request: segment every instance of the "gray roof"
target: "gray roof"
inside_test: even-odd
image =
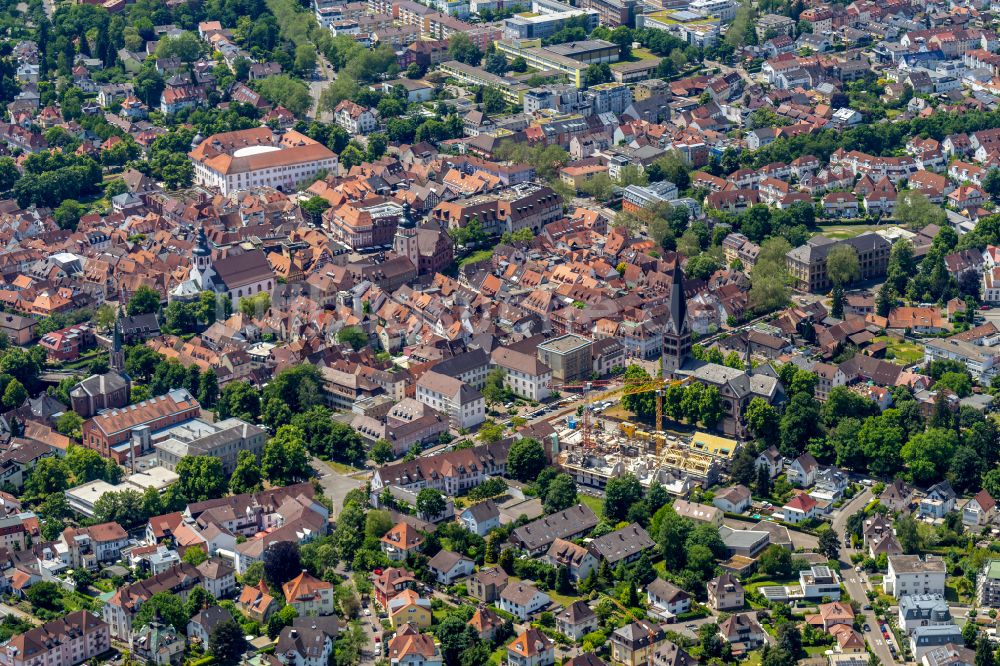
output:
[[[581,503],[573,507],[539,519],[514,530],[511,536],[511,541],[516,544],[520,544],[529,551],[534,551],[547,546],[558,538],[566,538],[589,531],[597,525],[598,519],[590,508]]]
[[[613,564],[621,560],[629,558],[636,554],[653,547],[655,543],[646,531],[637,522],[603,536],[594,539],[590,545],[591,552]]]

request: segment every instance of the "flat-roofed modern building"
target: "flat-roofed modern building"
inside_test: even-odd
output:
[[[525,12],[506,19],[504,23],[504,37],[508,39],[545,39],[558,32],[569,24],[572,19],[582,19],[586,24],[586,29],[588,33],[599,25],[599,13],[592,10],[575,9],[568,6],[564,11],[551,13]]]
[[[592,367],[592,341],[574,334],[567,334],[539,344],[537,350],[539,360],[551,369],[553,382],[564,383],[584,380],[591,375]]]

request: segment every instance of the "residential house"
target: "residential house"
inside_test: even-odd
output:
[[[467,588],[469,595],[484,603],[492,603],[498,600],[501,593],[508,583],[508,576],[501,568],[484,568],[472,575],[467,582]]]
[[[391,561],[396,562],[405,561],[410,554],[417,553],[422,549],[425,539],[418,531],[406,522],[399,522],[382,537],[380,541],[383,551]]]
[[[471,575],[474,571],[476,565],[473,561],[462,555],[442,548],[428,563],[428,568],[440,584],[451,585],[455,580]]]
[[[523,622],[550,604],[550,597],[529,582],[520,581],[508,585],[499,593],[498,605],[500,609],[513,615]]]
[[[996,515],[996,502],[986,490],[982,490],[966,503],[963,509],[963,523],[968,526],[973,527],[982,527],[992,522]]]
[[[510,535],[510,542],[532,556],[536,556],[546,552],[553,541],[558,538],[569,540],[583,536],[591,531],[598,523],[598,519],[591,509],[585,505],[579,504],[568,509],[544,517],[515,529]]]
[[[674,510],[681,516],[695,521],[708,523],[717,527],[721,526],[723,518],[723,512],[716,507],[707,505],[689,502],[681,499],[675,499],[673,506]]]
[[[496,503],[491,500],[487,500],[475,504],[463,510],[459,515],[460,524],[467,530],[476,534],[481,537],[485,537],[491,530],[500,526],[500,514]]]
[[[748,510],[751,505],[751,494],[749,489],[741,484],[737,484],[718,491],[713,499],[713,505],[727,513],[742,513]]]
[[[632,622],[616,629],[611,636],[611,654],[613,662],[630,666],[643,666],[648,663],[656,649],[666,638],[665,633],[661,627],[649,621],[642,620]]]
[[[939,595],[921,595],[916,594],[905,596],[899,600],[898,609],[898,627],[908,635],[912,633],[917,627],[953,623],[953,618],[946,599]]]
[[[443,666],[443,658],[440,649],[431,636],[421,633],[419,628],[409,625],[405,625],[396,630],[396,635],[388,642],[388,651],[389,663],[393,666]]]
[[[745,654],[750,651],[760,648],[764,643],[766,639],[764,631],[753,615],[748,613],[737,613],[722,621],[719,625],[719,636],[731,645],[734,656]]]
[[[555,567],[565,566],[571,579],[577,582],[583,581],[599,566],[600,560],[588,548],[563,539],[555,539],[546,553],[541,559]]]
[[[597,630],[599,624],[597,616],[584,600],[576,600],[556,615],[556,627],[558,631],[574,640],[578,641],[585,635]]]
[[[285,597],[286,604],[294,607],[299,616],[318,615],[330,615],[335,611],[334,593],[334,587],[331,583],[317,579],[304,570],[298,576],[282,585],[282,590]]]
[[[275,647],[275,654],[280,662],[286,666],[325,666],[330,662],[333,651],[333,638],[320,628],[293,625],[284,627],[279,634]]]
[[[521,633],[507,646],[507,663],[511,666],[552,666],[555,662],[554,642],[545,634],[537,628],[531,627]]]
[[[789,482],[798,487],[805,488],[812,486],[815,481],[816,474],[819,470],[819,466],[816,460],[811,454],[803,453],[790,464],[787,470],[786,476]]]
[[[690,594],[662,578],[658,577],[646,587],[649,613],[654,617],[669,622],[674,622],[677,616],[690,611],[692,598]]]
[[[782,508],[783,515],[786,522],[793,524],[799,524],[816,518],[817,514],[817,501],[805,493],[799,493],[786,503]]]
[[[920,517],[935,519],[943,519],[945,515],[955,510],[957,495],[948,481],[941,481],[928,489],[925,497],[921,498],[918,505],[918,513]]]
[[[607,562],[612,568],[620,564],[628,564],[638,559],[644,551],[654,548],[656,544],[646,531],[636,522],[610,533],[596,538],[588,545],[588,550],[596,557]]]
[[[216,627],[224,622],[234,620],[232,613],[218,605],[212,605],[197,612],[189,621],[187,627],[187,635],[189,639],[197,640],[203,648],[207,648],[212,633]]]
[[[736,577],[727,572],[707,582],[706,587],[709,606],[717,611],[729,611],[742,609],[744,602],[744,590],[742,585]]]
[[[405,589],[389,601],[387,610],[392,628],[396,628],[408,624],[424,629],[429,628],[433,620],[430,600],[422,597],[415,591],[411,589]]]

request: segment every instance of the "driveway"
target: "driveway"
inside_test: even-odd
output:
[[[792,542],[793,550],[801,550],[810,551],[818,547],[818,538],[813,535],[789,529],[788,531]],[[745,520],[734,518],[726,517],[723,522],[726,526],[736,529],[744,530],[752,528],[758,521],[750,519]]]
[[[333,504],[333,512],[331,517],[336,518],[342,509],[344,499],[350,491],[359,488],[364,488],[369,472],[361,471],[349,475],[340,473],[335,471],[323,461],[313,457],[309,462],[315,472],[325,495],[331,499]]]
[[[851,598],[863,606],[868,602],[863,574],[856,572],[851,562],[851,555],[857,551],[843,546],[844,531],[848,518],[865,507],[872,498],[871,489],[866,489],[842,508],[831,524],[841,543],[840,555],[841,569],[844,585]],[[893,659],[885,638],[879,629],[879,623],[873,610],[863,611],[870,630],[865,633],[865,639],[882,664],[893,664],[902,663]],[[901,655],[901,649],[896,652]],[[894,640],[890,634],[890,641]]]

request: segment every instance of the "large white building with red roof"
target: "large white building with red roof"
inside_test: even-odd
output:
[[[324,145],[294,130],[274,131],[267,127],[260,127],[212,135],[193,146],[189,156],[194,166],[196,183],[217,189],[224,195],[255,188],[270,187],[284,191],[292,191],[302,182],[313,178],[321,171],[337,173],[337,156]]]

